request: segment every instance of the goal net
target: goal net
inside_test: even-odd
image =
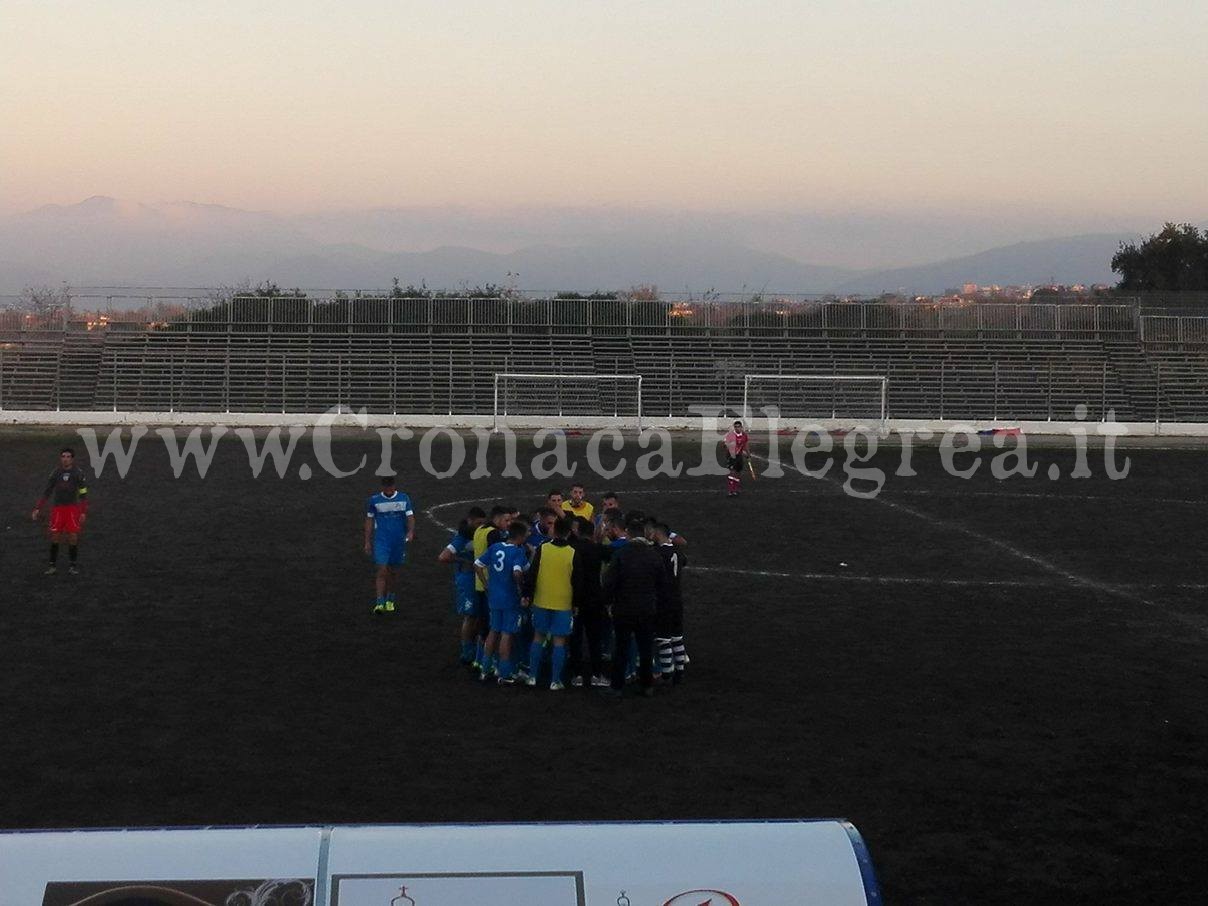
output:
[[[510,421],[516,424],[536,427],[572,425],[587,427],[610,426],[634,426],[640,430],[642,426],[642,376],[635,374],[557,374],[504,372],[494,374],[493,424],[496,431]]]
[[[838,421],[854,423],[875,424],[884,429],[887,425],[887,396],[888,380],[884,375],[862,374],[748,374],[744,376],[743,415],[747,421],[765,416],[773,406],[781,418],[790,421]]]

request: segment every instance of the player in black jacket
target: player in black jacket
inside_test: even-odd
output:
[[[604,609],[602,602],[601,575],[602,562],[600,546],[593,540],[594,528],[590,521],[582,517],[574,517],[571,540],[582,567],[582,598],[575,602],[575,615],[570,642],[570,669],[573,685],[577,687],[603,687],[608,685],[603,666]]]
[[[639,664],[639,681],[644,695],[653,695],[653,652],[656,617],[660,607],[666,607],[670,594],[670,582],[661,556],[644,536],[645,518],[640,516],[626,521],[624,529],[616,529],[611,561],[603,580],[604,601],[611,611],[615,636],[610,693],[623,694],[626,665],[631,640],[636,638]]]

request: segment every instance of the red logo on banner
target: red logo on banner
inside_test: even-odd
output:
[[[705,889],[687,891],[677,895],[668,900],[663,906],[741,906],[738,900],[731,895],[722,891]]]

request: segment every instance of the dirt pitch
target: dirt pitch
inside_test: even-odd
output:
[[[1204,604],[1207,472],[1202,451],[1133,450],[1131,477],[1109,482],[1095,453],[1092,479],[1048,481],[1048,465],[1070,472],[1071,451],[1032,448],[1038,477],[993,481],[986,465],[968,482],[944,474],[936,448],[915,451],[915,478],[892,477],[877,501],[851,499],[831,479],[763,479],[727,500],[721,478],[588,479],[590,498],[615,485],[627,504],[665,517],[690,540],[687,598],[690,683],[670,694],[609,704],[591,693],[478,688],[457,665],[447,572],[434,561],[465,501],[511,501],[528,510],[562,480],[502,479],[496,450],[490,479],[437,479],[419,470],[415,443],[397,444],[402,486],[424,511],[406,569],[401,614],[374,619],[360,538],[363,498],[372,491],[379,440],[373,433],[337,441],[335,458],[348,469],[364,452],[371,463],[358,477],[337,480],[321,473],[306,441],[284,480],[269,469],[253,479],[242,443],[225,438],[204,482],[192,467],[175,480],[162,442],[146,437],[124,481],[109,463],[95,485],[80,578],[42,576],[46,540],[28,514],[62,442],[83,446],[71,431],[0,433],[3,589],[0,610],[0,826],[8,828],[198,824],[709,818],[848,817],[865,835],[889,903],[1200,903],[1208,886],[1208,606]],[[901,458],[887,449],[871,463],[893,473]],[[690,466],[700,459],[694,438],[676,446]],[[316,471],[308,482],[296,475],[303,460]]]

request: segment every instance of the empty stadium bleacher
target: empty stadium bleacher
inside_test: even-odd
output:
[[[888,415],[895,418],[1069,421],[1081,405],[1088,420],[1100,420],[1110,411],[1118,421],[1208,421],[1208,345],[1189,344],[1167,331],[1099,330],[1101,315],[1084,310],[1058,314],[1052,323],[1073,325],[1070,330],[1032,330],[1024,317],[1016,315],[1017,330],[982,331],[966,311],[912,330],[912,313],[903,310],[887,328],[856,307],[827,323],[796,328],[787,316],[771,328],[749,313],[699,327],[690,319],[593,329],[589,320],[531,323],[477,300],[462,313],[468,323],[363,323],[349,316],[338,326],[315,322],[250,327],[230,322],[148,326],[138,329],[9,331],[0,336],[0,409],[13,410],[314,413],[332,410],[425,415],[491,415],[495,373],[642,374],[644,410],[653,417],[688,417],[699,407],[740,412],[745,374],[878,374],[888,379]],[[559,414],[604,414],[617,405],[615,391],[598,382],[557,382],[549,398]],[[805,392],[769,391],[754,404],[791,400],[806,413],[785,412],[785,417],[829,415],[827,390],[820,386],[807,406]]]

